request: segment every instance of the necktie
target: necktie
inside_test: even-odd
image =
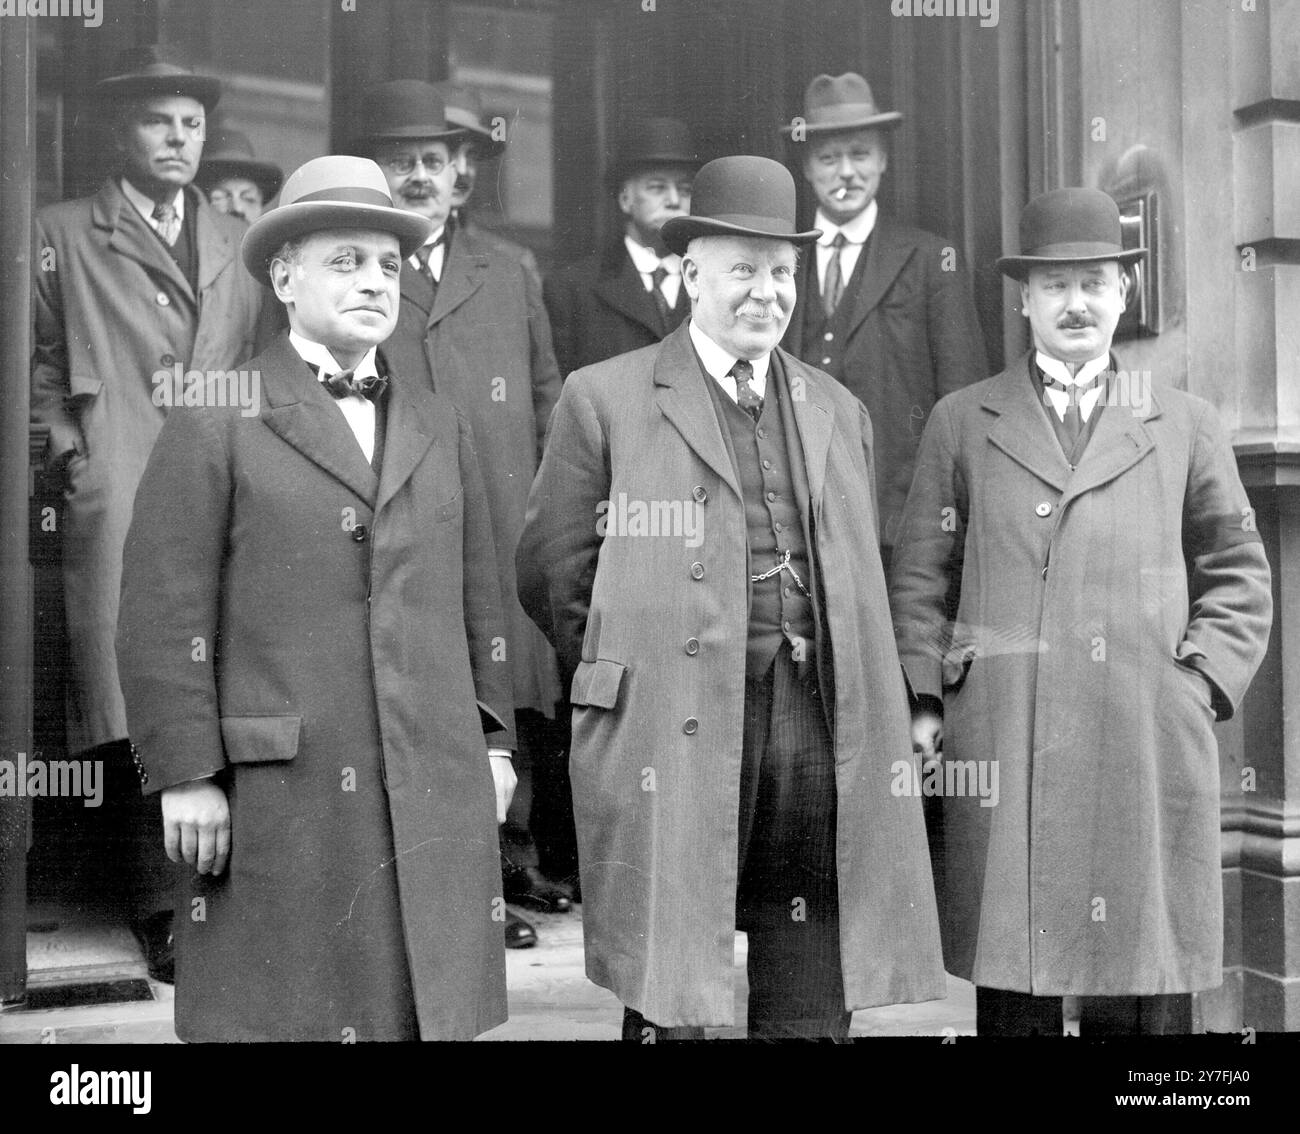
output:
[[[156,231],[168,246],[173,246],[179,235],[181,222],[174,205],[170,203],[157,203],[154,208],[152,215],[157,224]]]
[[[436,290],[438,281],[433,275],[430,265],[430,260],[433,250],[440,241],[436,241],[422,246],[416,250],[415,254],[420,266],[420,270]]]
[[[662,290],[663,281],[667,278],[669,272],[660,264],[650,273],[652,283],[651,294],[662,321],[666,327],[671,311],[665,295]]]
[[[1082,396],[1098,386],[1100,374],[1083,386],[1073,382],[1068,387],[1058,379],[1044,376],[1044,385],[1067,394],[1068,400],[1063,421],[1063,427],[1068,443],[1067,456],[1071,453],[1084,428],[1080,404]],[[1055,413],[1054,407],[1048,407]]]
[[[763,399],[751,385],[753,373],[752,364],[747,360],[739,358],[728,373],[735,378],[738,404],[756,423],[762,411]]]
[[[843,293],[843,284],[840,261],[840,254],[847,241],[842,231],[836,233],[831,245],[832,251],[826,270],[822,296],[825,315],[829,318],[833,315]]]
[[[323,385],[336,400],[349,396],[360,396],[373,402],[377,401],[387,387],[388,377],[376,375],[357,378],[353,370],[345,370],[321,379]]]

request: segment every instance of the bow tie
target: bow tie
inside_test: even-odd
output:
[[[383,376],[373,375],[357,378],[353,370],[345,370],[321,379],[323,385],[336,400],[349,396],[359,396],[374,402],[380,398],[386,389],[389,379]]]

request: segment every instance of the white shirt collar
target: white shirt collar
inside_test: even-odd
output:
[[[689,334],[708,374],[722,385],[734,399],[735,379],[729,373],[738,357],[720,346],[698,327],[692,318],[689,324]],[[750,361],[753,371],[752,386],[760,396],[764,395],[771,356],[770,352]]]
[[[1049,356],[1040,351],[1036,351],[1035,360],[1042,373],[1048,377],[1059,381],[1068,388],[1072,383],[1083,386],[1091,382],[1094,377],[1106,369],[1109,363],[1109,353],[1104,354],[1081,365],[1075,375],[1071,376],[1065,363]]]
[[[429,258],[431,269],[436,278],[440,278],[442,261],[447,245],[443,243],[434,248]],[[433,245],[441,239],[446,227],[445,223],[430,234],[420,247],[427,247]],[[406,260],[413,267],[419,269],[420,262],[418,257],[414,251]]]
[[[637,272],[643,275],[650,275],[661,265],[669,275],[679,275],[681,271],[681,257],[670,253],[661,259],[653,249],[638,243],[629,236],[624,235],[624,244]]]
[[[878,204],[874,198],[863,211],[842,226],[834,223],[818,208],[813,226],[822,230],[822,235],[816,243],[827,247],[831,246],[837,233],[843,231],[847,243],[862,245],[867,240],[874,228],[878,215]]]
[[[157,202],[139,191],[124,175],[119,182],[124,195],[151,228],[157,230],[158,223],[152,215]],[[183,189],[178,189],[172,203],[179,220],[183,223],[185,214],[185,197]]]
[[[328,348],[321,344],[307,339],[293,330],[289,330],[290,343],[304,361],[317,370],[318,381],[345,369],[337,361]],[[356,378],[377,376],[376,347],[372,347],[354,369],[354,374]]]

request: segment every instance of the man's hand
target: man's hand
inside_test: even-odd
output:
[[[490,764],[495,790],[497,809],[497,820],[499,824],[505,823],[507,811],[515,790],[517,778],[512,761],[508,756],[490,755]]]
[[[942,747],[943,720],[941,716],[927,710],[920,710],[913,714],[912,727],[912,742],[913,750],[921,755],[923,762],[931,761],[937,759]]]
[[[184,861],[194,866],[200,874],[209,873],[216,877],[224,871],[230,853],[231,835],[229,807],[225,792],[209,778],[180,784],[161,790],[161,802],[165,847],[168,858],[175,862]]]

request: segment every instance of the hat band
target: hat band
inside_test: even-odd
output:
[[[751,214],[728,214],[707,215],[693,214],[683,218],[707,223],[714,222],[770,233],[773,237],[788,237],[796,235],[793,224],[784,218]]]
[[[379,191],[362,187],[339,187],[321,190],[297,197],[287,204],[297,204],[317,202],[358,204],[386,208],[395,208],[389,196]]]
[[[883,113],[873,103],[840,103],[808,109],[805,115],[806,123],[811,126],[817,125],[861,122],[865,119],[877,117]]]

